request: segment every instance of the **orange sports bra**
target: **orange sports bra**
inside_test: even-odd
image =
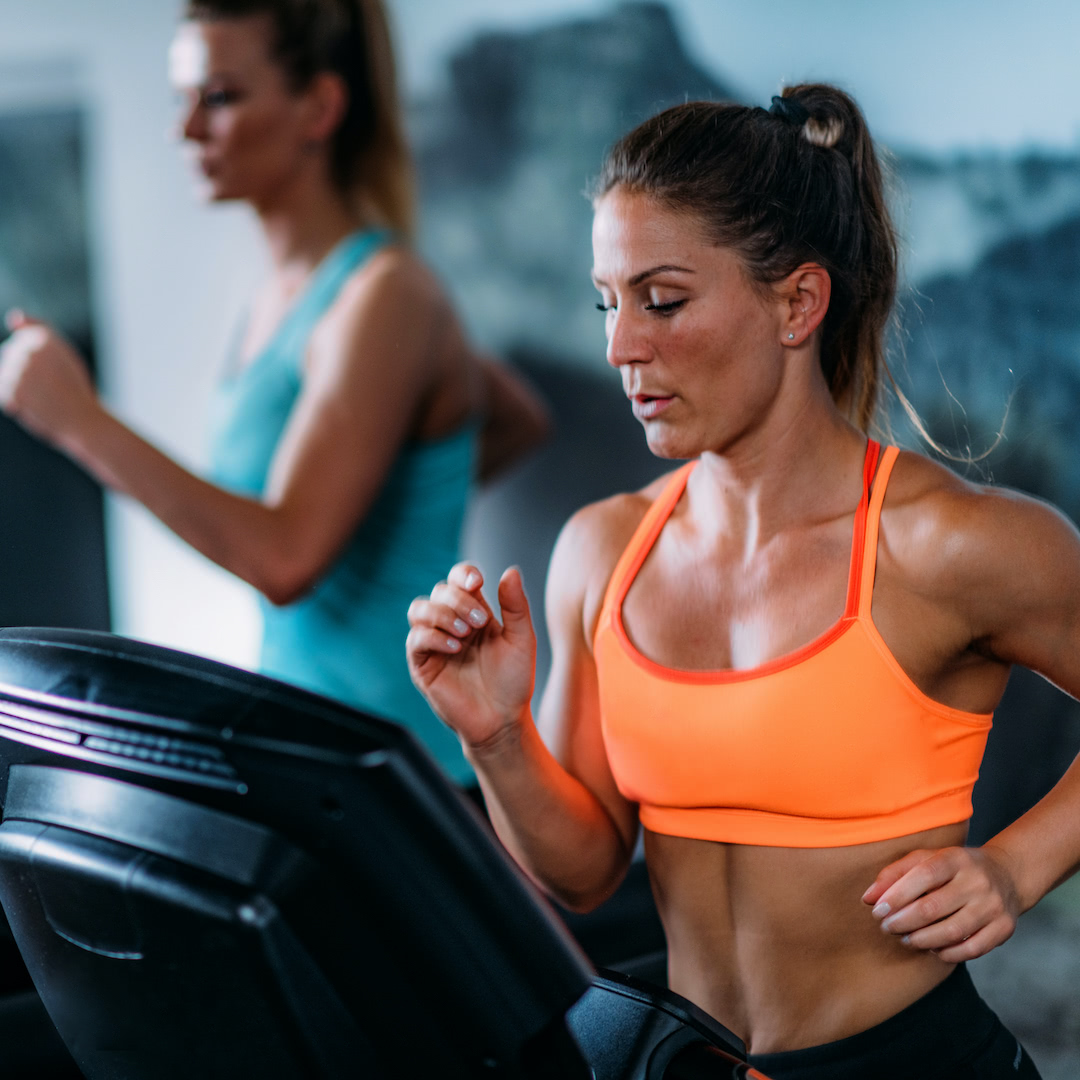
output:
[[[751,670],[687,671],[663,667],[641,654],[630,641],[621,619],[622,605],[629,588],[683,492],[695,462],[678,469],[645,517],[613,570],[594,637],[603,735],[612,773],[623,796],[640,805],[641,824],[657,833],[741,844],[812,848],[850,845],[892,838],[967,820],[972,814],[971,797],[993,715],[969,713],[932,701],[905,675],[870,618],[880,512],[897,448],[885,449],[874,480],[880,447],[870,441],[864,467],[864,490],[855,518],[846,608],[840,620],[812,643]]]

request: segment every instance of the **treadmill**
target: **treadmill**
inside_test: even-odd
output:
[[[684,998],[632,976],[595,970],[556,913],[503,850],[480,815],[404,728],[284,683],[185,653],[94,631],[13,628],[0,631],[0,904],[41,1001],[78,1068],[90,1080],[189,1080],[199,1078],[439,1080],[677,1080],[758,1078],[732,1034]]]

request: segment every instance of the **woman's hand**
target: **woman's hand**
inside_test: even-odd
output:
[[[409,606],[410,631],[405,644],[411,677],[439,717],[459,735],[468,747],[478,748],[494,742],[525,716],[534,690],[536,640],[519,571],[512,567],[503,574],[497,590],[504,623],[499,624],[482,594],[483,577],[477,567],[462,562],[453,567],[446,582],[439,583],[428,597],[419,597]]]
[[[932,951],[947,963],[960,963],[989,952],[1012,936],[1021,907],[1014,878],[1003,852],[988,845],[980,848],[954,847],[935,850],[917,850],[884,868],[861,899],[871,907],[884,932],[900,936],[904,944],[916,949]]]
[[[62,336],[46,325],[15,311],[8,314],[7,323],[13,333],[0,349],[0,408],[33,434],[53,444],[61,445],[81,431],[86,422],[100,407],[86,365],[78,354]]]

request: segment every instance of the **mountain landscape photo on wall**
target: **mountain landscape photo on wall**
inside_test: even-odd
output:
[[[738,90],[720,71],[706,70],[681,39],[675,4],[623,3],[560,21],[476,33],[448,56],[445,78],[409,106],[421,188],[421,248],[453,291],[477,340],[529,372],[553,403],[557,430],[553,443],[514,476],[483,497],[469,534],[470,554],[498,568],[517,561],[536,594],[557,530],[574,509],[592,499],[641,486],[666,468],[650,456],[614,375],[603,362],[603,328],[589,280],[591,207],[583,194],[607,147],[621,134],[662,107],[692,99],[739,100]],[[1080,419],[1080,154],[1051,150],[932,153],[898,149],[890,154],[896,178],[894,204],[904,239],[901,321],[890,350],[897,380],[937,440],[961,456],[990,455],[967,471],[972,478],[1006,484],[1049,499],[1080,520],[1080,459],[1069,443]],[[1080,747],[1080,717],[1075,703],[1036,678],[1014,678],[1000,712],[980,781],[971,838],[985,838],[1042,796]],[[1017,1031],[1080,1069],[1080,1008],[1039,983],[1038,946],[1008,969],[1009,998],[1028,1005]],[[1076,949],[1054,954],[1072,986],[1080,975],[1080,922],[1061,929],[1050,909],[1040,925],[1056,941],[1070,933]],[[918,447],[919,438],[894,399],[889,410],[898,442]]]
[[[689,99],[738,100],[722,73],[706,72],[689,57],[668,7],[657,3],[623,3],[601,17],[582,18],[521,33],[495,32],[479,35],[449,59],[449,75],[439,95],[414,103],[411,119],[422,190],[422,247],[454,289],[471,325],[492,349],[602,375],[602,328],[588,281],[591,208],[582,193],[610,143],[630,127],[663,107]],[[894,202],[904,235],[903,354],[897,364],[900,381],[937,436],[959,453],[978,452],[990,444],[1009,407],[1004,442],[987,464],[993,479],[1039,491],[1080,517],[1080,461],[1058,452],[1069,427],[1067,405],[1077,400],[1080,346],[1080,156],[1029,151],[1013,157],[994,152],[956,156],[892,153],[897,182]]]

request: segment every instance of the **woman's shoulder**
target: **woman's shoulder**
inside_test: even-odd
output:
[[[344,362],[354,361],[363,369],[370,360],[387,355],[396,355],[402,367],[401,376],[406,378],[411,367],[420,372],[426,369],[432,340],[446,341],[461,333],[451,304],[439,280],[421,258],[404,245],[393,242],[379,248],[350,273],[312,336],[310,352],[315,355],[337,356]]]
[[[679,470],[670,470],[638,490],[615,494],[582,507],[568,519],[560,535],[560,541],[578,550],[617,551],[616,558],[627,545],[649,509],[662,494]]]
[[[405,303],[441,305],[446,303],[446,293],[437,276],[419,255],[406,244],[390,239],[352,272],[341,289],[338,307],[344,309],[389,300]]]
[[[662,494],[678,470],[671,470],[636,491],[615,494],[582,507],[567,520],[560,533],[552,557],[548,583],[557,590],[568,592],[578,597],[583,607],[585,626],[592,626],[599,612],[612,572],[651,507]]]
[[[1059,519],[1063,516],[1050,504],[1034,496],[996,484],[991,480],[971,480],[957,474],[953,469],[918,452],[902,449],[898,455],[883,506],[883,516],[888,514],[932,530],[978,531],[1012,525],[1021,518],[1031,521]]]
[[[978,588],[997,578],[1034,576],[1043,571],[1047,550],[1074,547],[1078,541],[1075,527],[1058,509],[1033,496],[988,482],[976,482],[960,476],[944,465],[913,451],[900,451],[882,507],[881,528],[889,555],[913,581],[934,592],[942,589],[961,591]]]

